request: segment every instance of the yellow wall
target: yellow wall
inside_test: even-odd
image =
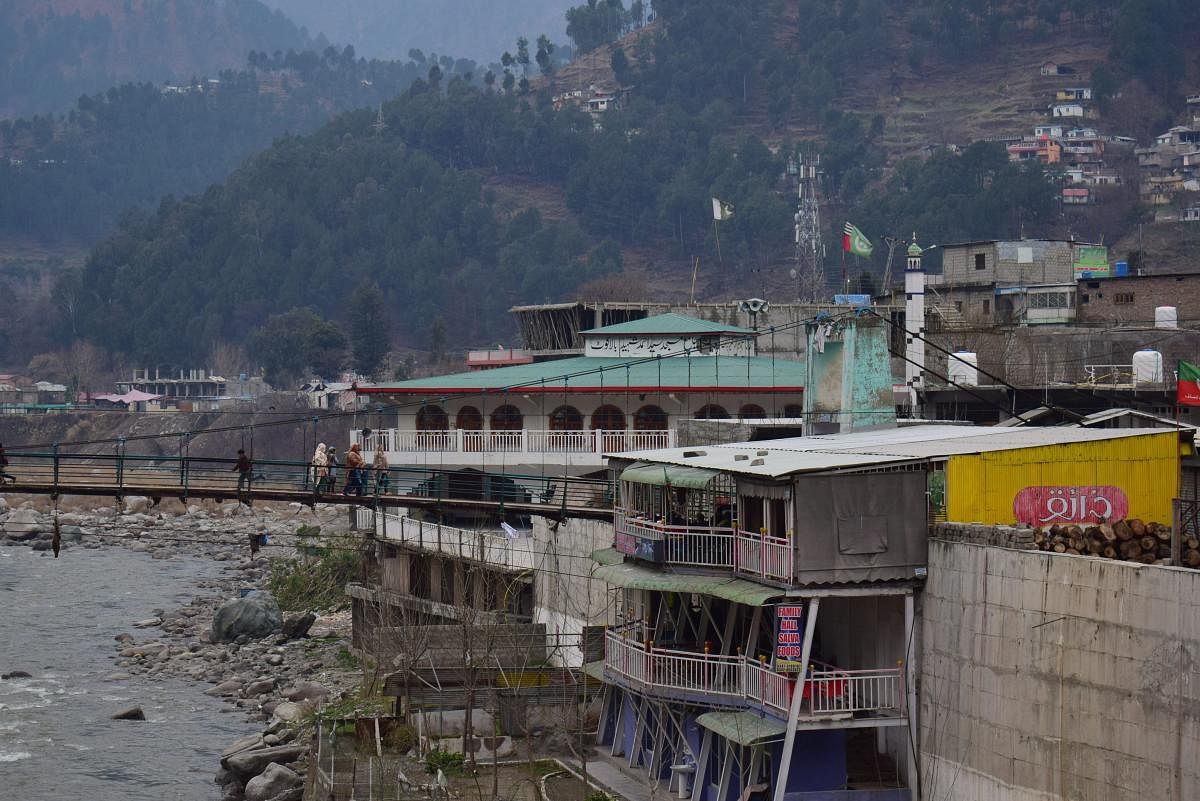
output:
[[[1114,485],[1123,490],[1130,501],[1128,517],[1170,524],[1172,519],[1171,501],[1179,492],[1179,448],[1177,431],[1085,443],[1044,446],[950,457],[946,466],[947,520],[954,522],[976,522],[994,524],[1014,523],[1013,502],[1018,492],[1025,487],[1044,485]]]

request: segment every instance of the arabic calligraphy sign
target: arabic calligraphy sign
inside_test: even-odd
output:
[[[1110,485],[1081,485],[1077,486],[1036,486],[1026,487],[1017,494],[1013,503],[1013,513],[1017,521],[1033,526],[1078,523],[1093,523],[1123,519],[1128,515],[1129,505],[1125,492],[1118,487]]]

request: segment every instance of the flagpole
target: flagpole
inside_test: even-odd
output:
[[[723,264],[723,259],[721,252],[719,238],[719,221],[714,218],[714,230],[719,263]]]
[[[699,261],[699,257],[694,257],[694,263],[691,286],[690,301],[689,305],[695,305],[695,289],[696,285]]]

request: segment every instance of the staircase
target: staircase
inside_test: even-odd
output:
[[[937,303],[926,306],[926,325],[928,331],[965,331],[971,327],[961,313],[954,306],[943,303]]]
[[[875,729],[859,729],[850,731],[846,745],[848,789],[881,789],[902,787],[893,759],[889,755],[877,753]]]

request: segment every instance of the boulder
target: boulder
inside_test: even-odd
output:
[[[277,705],[274,709],[272,714],[277,719],[288,722],[294,722],[299,721],[311,706],[310,702],[298,702],[285,701]]]
[[[31,674],[25,671],[18,670],[4,673],[5,674],[0,675],[0,679],[6,680],[22,678],[32,678]]]
[[[60,528],[60,535],[62,543],[77,543],[81,541],[83,536],[83,531],[81,527],[76,525],[62,525]]]
[[[302,638],[306,636],[316,620],[316,615],[310,612],[305,614],[285,617],[282,624],[282,636],[289,640]]]
[[[32,509],[18,509],[11,512],[4,524],[4,532],[10,539],[19,540],[26,540],[35,538],[39,534],[47,529],[40,521],[38,513]]]
[[[321,685],[310,682],[298,682],[297,684],[283,691],[285,696],[289,701],[319,700],[327,697],[330,693],[329,689]]]
[[[153,505],[151,498],[140,496],[125,496],[123,504],[123,513],[127,515],[142,514],[148,513],[151,509]]]
[[[253,681],[244,688],[243,695],[246,697],[254,697],[271,692],[275,687],[276,683],[274,679],[264,678]]]
[[[161,618],[156,617],[152,617],[134,623],[132,627],[139,628],[148,628],[160,625],[162,622]]]
[[[279,631],[282,625],[282,616],[278,605],[273,596],[265,592],[258,591],[250,593],[244,597],[226,601],[217,609],[212,622],[210,638],[212,642],[233,642],[244,636],[253,639],[263,638]]]
[[[269,801],[302,801],[303,797],[304,788],[302,787],[294,787],[270,799]]]
[[[145,721],[146,719],[144,712],[140,706],[136,706],[120,711],[112,715],[110,719],[117,720],[122,720]]]
[[[263,745],[264,741],[262,735],[258,734],[252,734],[235,741],[222,752],[221,757],[224,759],[241,752],[259,748]],[[223,767],[218,773],[218,780],[215,782],[219,785],[227,784],[228,779],[220,780],[225,770]]]
[[[230,679],[222,682],[205,691],[206,695],[221,697],[231,697],[236,695],[242,690],[243,682],[234,679]]]
[[[270,801],[285,792],[302,786],[303,781],[299,775],[283,765],[272,763],[258,776],[249,780],[246,785],[245,792],[246,801]]]
[[[284,764],[292,762],[303,756],[308,751],[306,746],[294,744],[244,751],[222,759],[221,764],[243,781],[259,775],[271,763]]]

